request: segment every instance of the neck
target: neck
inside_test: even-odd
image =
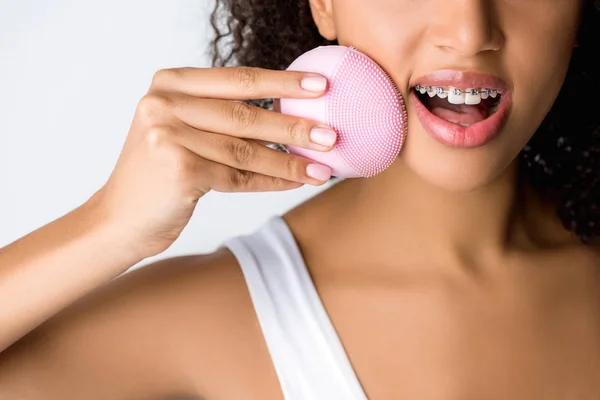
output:
[[[432,185],[423,180],[403,164],[399,162],[385,172],[371,179],[349,180],[340,184],[346,185],[344,199],[350,199],[340,210],[342,220],[341,229],[351,235],[355,232],[352,227],[361,226],[361,246],[371,254],[380,254],[391,259],[401,256],[395,251],[403,252],[403,258],[414,256],[416,261],[423,260],[465,264],[497,261],[505,256],[515,237],[522,236],[523,194],[518,178],[516,162],[508,168],[493,183],[469,192],[451,192]],[[349,197],[348,190],[354,194]]]

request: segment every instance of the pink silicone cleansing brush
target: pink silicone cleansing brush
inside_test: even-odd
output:
[[[288,145],[289,152],[331,166],[334,176],[344,178],[371,177],[382,172],[392,164],[398,155],[404,143],[407,130],[407,118],[404,100],[393,81],[379,65],[363,53],[352,47],[338,46],[321,46],[302,55],[289,66],[287,70],[314,72],[324,75],[329,81],[328,91],[321,97],[316,99],[280,99],[281,113],[317,120],[331,127],[338,133],[338,140],[333,150],[329,152],[320,152]]]

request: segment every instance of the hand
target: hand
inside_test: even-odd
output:
[[[199,69],[193,68],[172,69],[160,71],[155,75],[148,93],[141,100],[137,108],[131,128],[115,168],[106,184],[94,196],[94,204],[118,231],[120,236],[128,239],[145,258],[166,250],[179,236],[191,217],[199,199],[211,190],[226,192],[280,191],[294,189],[306,184],[321,185],[331,177],[331,169],[302,157],[270,149],[263,143],[278,143],[298,146],[321,151],[331,151],[336,139],[335,131],[317,122],[265,110],[245,104],[242,100],[273,98],[313,98],[321,96],[325,92],[326,81],[324,77],[309,73],[240,67]]]

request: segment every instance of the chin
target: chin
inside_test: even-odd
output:
[[[446,146],[433,139],[419,126],[409,127],[409,134],[404,148],[400,156],[403,166],[425,183],[446,191],[466,193],[488,186],[500,177],[516,159],[520,148],[507,149],[506,142],[501,134],[495,140],[476,148],[458,148]]]

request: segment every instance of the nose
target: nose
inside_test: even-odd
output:
[[[454,52],[464,57],[471,57],[487,51],[497,51],[501,49],[504,43],[504,38],[493,8],[494,0],[433,0],[429,15],[428,39],[431,44],[446,51]]]

